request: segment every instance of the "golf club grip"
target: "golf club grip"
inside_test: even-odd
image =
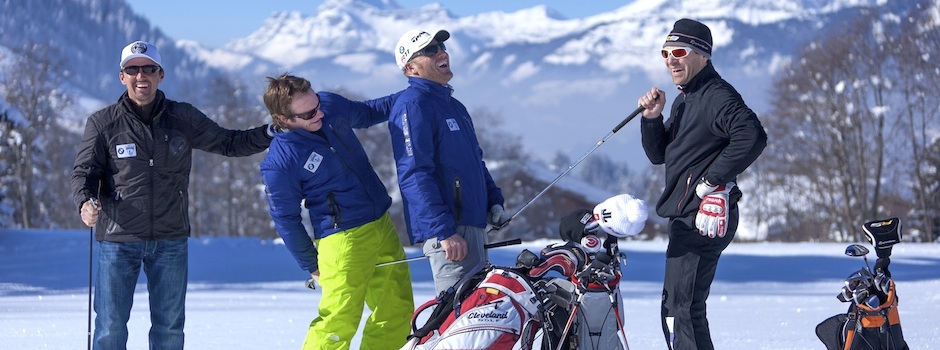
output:
[[[619,124],[612,130],[613,134],[617,132],[630,121],[639,114],[645,109],[645,108],[641,106],[639,107],[638,107],[628,116]]]
[[[500,247],[512,245],[521,244],[521,239],[519,238],[515,238],[517,239],[513,239],[505,241],[492,243],[484,245],[484,249],[487,249]]]

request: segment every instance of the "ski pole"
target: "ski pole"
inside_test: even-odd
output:
[[[528,207],[536,200],[544,194],[562,178],[566,175],[603,144],[614,134],[645,109],[643,106],[638,107],[605,136],[597,142],[596,142],[594,146],[584,154],[574,163],[570,166],[530,200],[518,210],[508,219],[502,224],[498,226],[493,226],[488,232],[488,233],[499,230],[506,226],[516,217]]]
[[[88,303],[87,326],[87,340],[88,350],[91,350],[92,326],[92,270],[93,250],[94,230],[94,226],[89,228],[89,241],[88,286]],[[96,209],[98,208],[98,203],[96,198],[90,198],[91,205]]]
[[[505,241],[492,243],[484,245],[484,249],[487,249],[500,247],[519,244],[521,243],[521,239],[518,238]],[[415,261],[425,259],[429,257],[426,255],[420,256],[398,260],[376,264],[375,267],[379,267],[401,263]]]

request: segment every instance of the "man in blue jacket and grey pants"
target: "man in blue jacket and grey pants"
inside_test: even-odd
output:
[[[424,242],[423,250],[430,262],[437,292],[442,292],[455,284],[470,269],[485,260],[486,224],[501,225],[510,219],[503,208],[504,200],[501,191],[495,184],[483,160],[483,153],[478,142],[470,116],[465,106],[452,96],[453,88],[447,83],[454,77],[444,43],[451,35],[442,29],[432,35],[424,31],[410,30],[401,37],[394,51],[396,63],[408,80],[409,86],[399,94],[389,117],[389,126],[410,240],[412,244]]]

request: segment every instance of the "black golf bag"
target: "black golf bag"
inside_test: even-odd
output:
[[[908,346],[904,340],[898,310],[898,299],[896,286],[888,268],[892,246],[901,241],[901,226],[898,217],[886,220],[872,221],[863,225],[867,238],[876,250],[878,258],[873,273],[868,264],[867,257],[868,249],[856,243],[847,247],[845,254],[851,256],[862,256],[865,260],[865,267],[852,273],[846,278],[841,292],[837,295],[837,299],[850,305],[846,313],[834,315],[817,325],[816,334],[826,346],[827,350],[907,350]]]

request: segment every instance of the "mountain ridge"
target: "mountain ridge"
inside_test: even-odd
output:
[[[392,50],[400,34],[415,27],[431,30],[444,27],[453,34],[447,45],[455,77],[451,82],[457,96],[471,111],[482,108],[502,116],[505,128],[520,136],[528,152],[547,160],[559,153],[579,155],[634,108],[636,99],[653,85],[670,92],[669,104],[675,93],[658,53],[663,38],[678,17],[697,18],[712,28],[715,48],[713,62],[721,75],[737,87],[749,105],[761,115],[769,109],[771,79],[806,42],[815,39],[856,11],[873,7],[887,14],[916,0],[888,1],[883,0],[699,1],[634,1],[615,10],[583,18],[565,18],[545,4],[512,12],[497,11],[457,17],[440,4],[430,4],[416,10],[404,9],[394,0],[325,0],[310,17],[296,11],[275,13],[250,35],[230,42],[217,49],[208,49],[193,41],[170,39],[121,0],[51,0],[42,2],[4,2],[1,8],[0,45],[15,48],[32,39],[63,50],[73,88],[108,103],[123,91],[112,64],[125,43],[142,38],[160,46],[169,75],[161,87],[172,98],[206,90],[201,86],[213,76],[228,76],[245,83],[260,98],[265,76],[289,72],[309,78],[318,90],[344,89],[372,98],[387,95],[407,86],[392,58]],[[638,146],[639,133],[629,126],[600,151],[640,167],[648,164]],[[42,31],[49,14],[58,19],[50,31]]]

